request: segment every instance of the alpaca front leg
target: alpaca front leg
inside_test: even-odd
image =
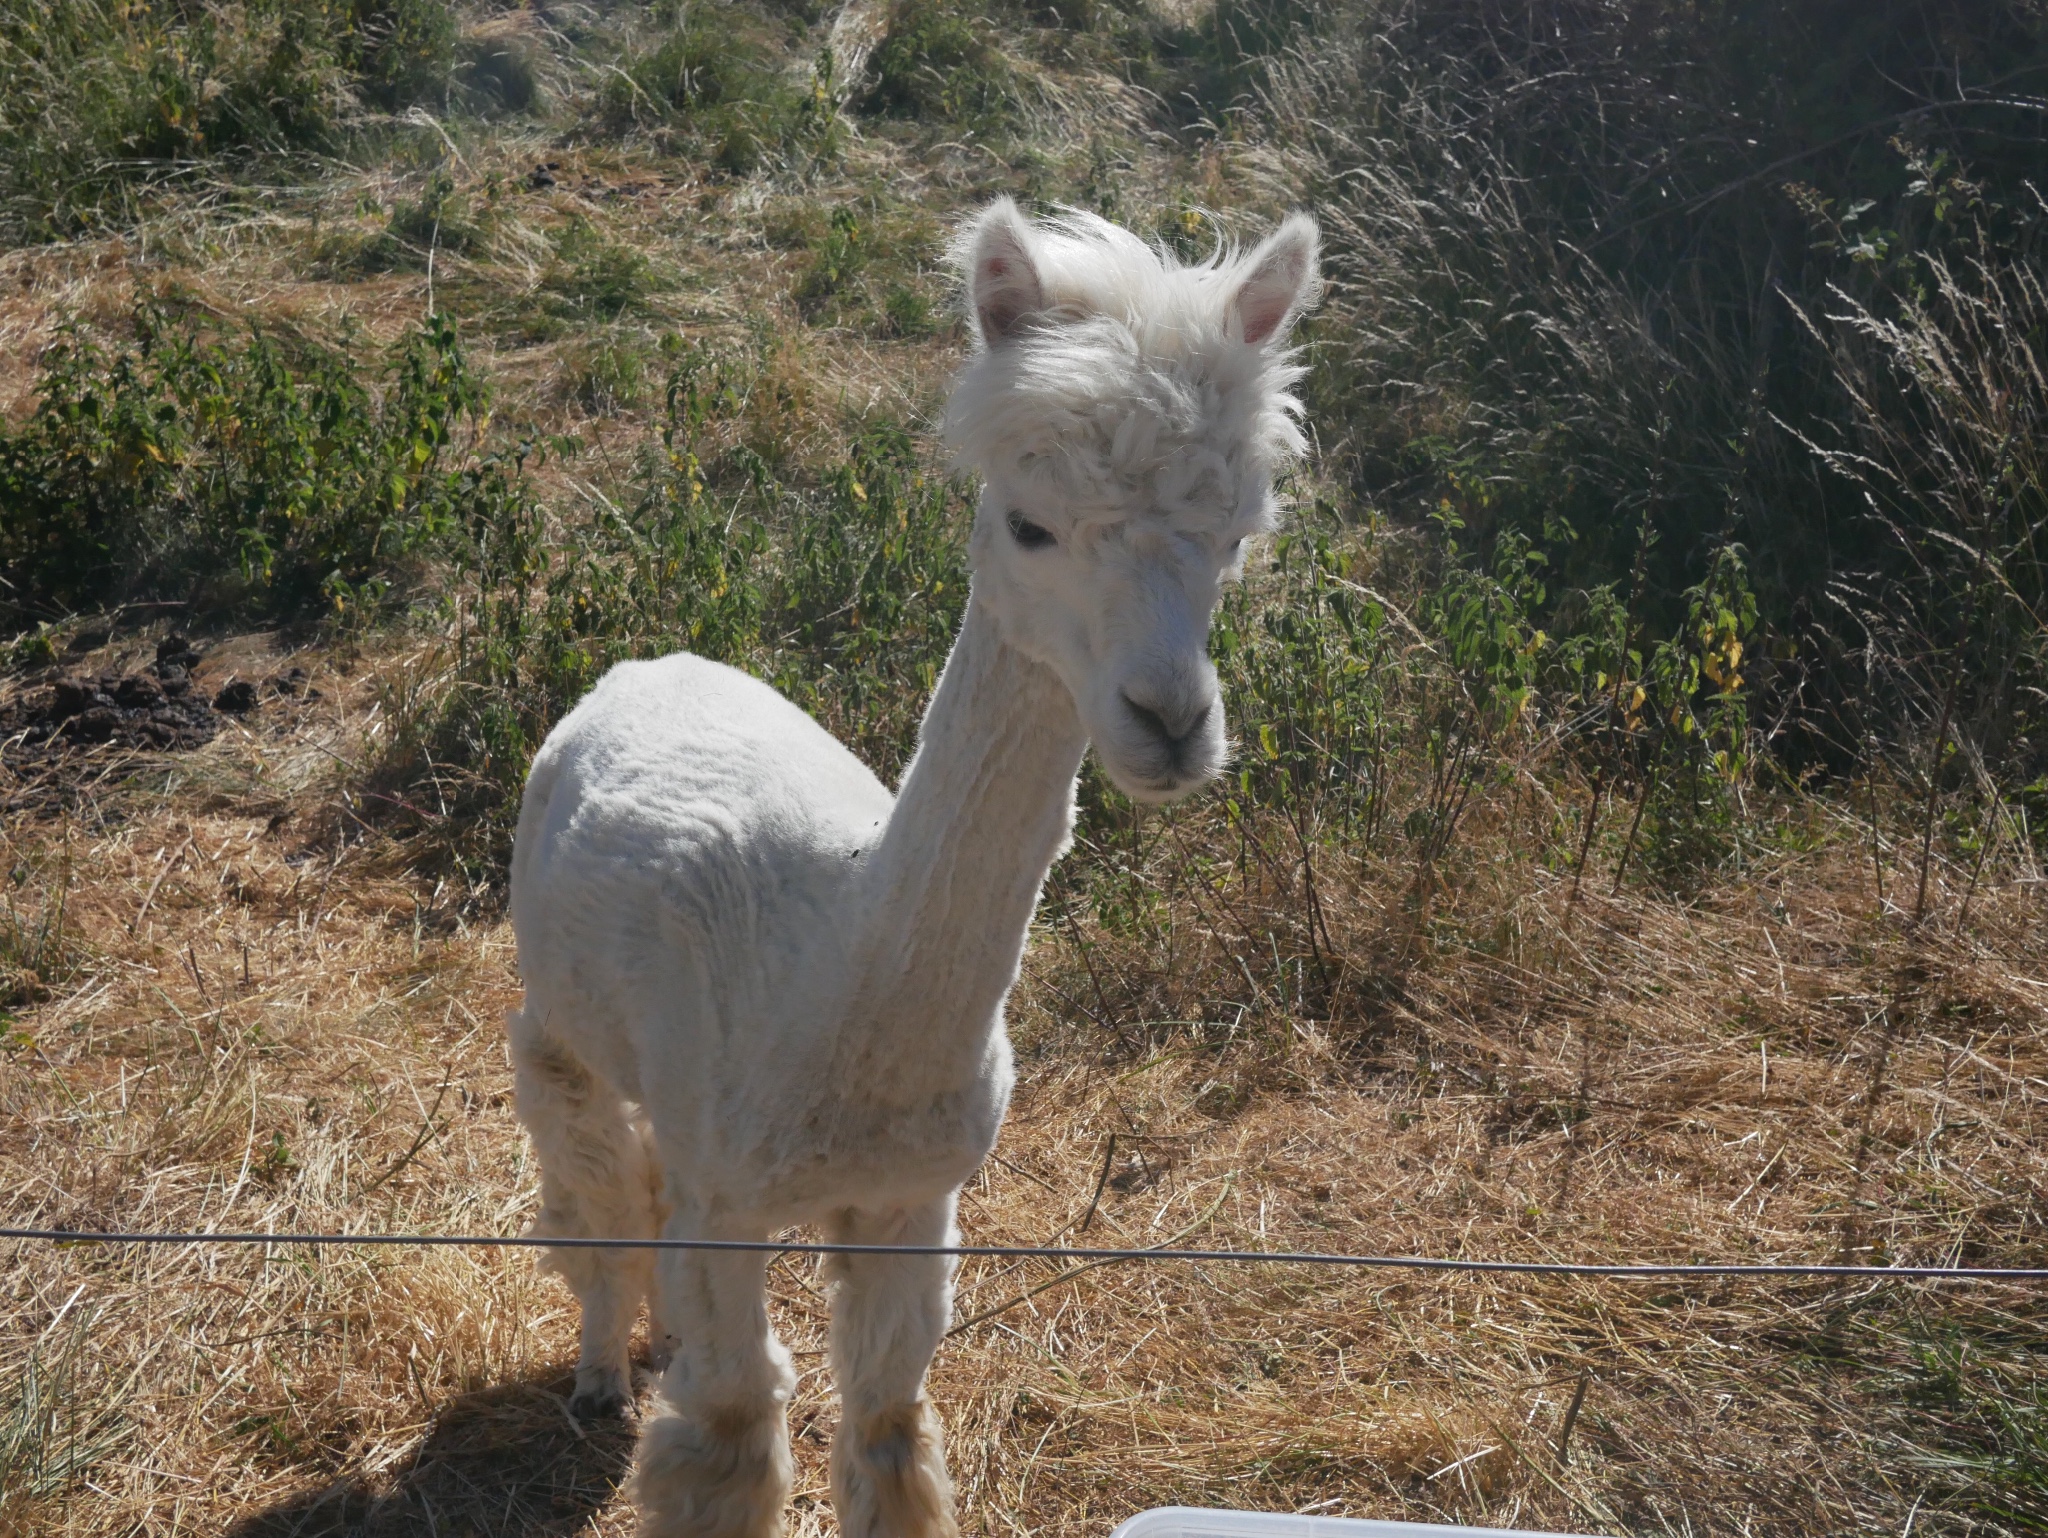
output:
[[[660,1326],[675,1332],[673,1354],[642,1432],[632,1485],[642,1538],[778,1538],[793,1476],[785,1410],[795,1382],[788,1353],[770,1331],[766,1308],[764,1253],[663,1251],[657,1260],[655,1290]],[[764,1238],[764,1233],[707,1232],[696,1226],[671,1222],[664,1231],[669,1237]]]
[[[842,1255],[831,1258],[828,1273],[838,1281],[832,1302],[831,1357],[842,1400],[842,1416],[832,1449],[832,1487],[843,1538],[955,1538],[957,1531],[940,1425],[925,1395],[926,1371],[951,1319],[952,1257]],[[831,1227],[832,1240],[844,1243],[946,1245],[954,1242],[954,1195],[916,1208],[880,1213],[844,1212]]]

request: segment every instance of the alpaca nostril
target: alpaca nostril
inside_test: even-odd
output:
[[[1190,715],[1184,715],[1179,722],[1170,722],[1166,716],[1156,709],[1142,704],[1126,693],[1122,695],[1123,703],[1137,721],[1149,732],[1160,739],[1170,749],[1179,750],[1206,722],[1214,705],[1206,704]]]
[[[1164,742],[1171,744],[1175,739],[1164,718],[1156,711],[1132,699],[1127,693],[1122,698],[1124,705],[1141,726]]]

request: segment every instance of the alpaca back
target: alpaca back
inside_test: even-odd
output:
[[[616,666],[552,732],[536,757],[522,802],[512,871],[511,912],[527,994],[526,1025],[565,1043],[635,1102],[680,1070],[702,1089],[743,1094],[747,1065],[808,1013],[800,999],[806,980],[828,972],[847,893],[890,812],[891,795],[851,753],[771,687],[723,665],[682,654]]]

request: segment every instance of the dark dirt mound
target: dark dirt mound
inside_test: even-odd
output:
[[[219,712],[192,686],[190,671],[200,658],[187,640],[175,634],[158,645],[157,659],[145,673],[58,678],[50,688],[29,693],[0,709],[0,734],[9,740],[10,755],[60,742],[87,745],[114,744],[125,747],[171,751],[194,748],[213,738],[220,726]],[[246,707],[254,707],[253,687]]]
[[[308,700],[319,698],[304,669],[296,666],[259,684],[232,676],[209,698],[192,676],[202,656],[187,638],[173,633],[157,644],[155,661],[143,672],[61,676],[44,688],[30,689],[0,707],[0,759],[21,777],[23,794],[3,803],[8,810],[41,804],[53,780],[67,777],[62,765],[81,749],[108,747],[143,752],[190,751],[213,739],[228,716],[241,717],[255,710],[265,694]]]

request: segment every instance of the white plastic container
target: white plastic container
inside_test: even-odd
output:
[[[1116,1528],[1110,1538],[1573,1538],[1573,1536],[1505,1529],[1185,1507],[1151,1509],[1130,1518]]]

